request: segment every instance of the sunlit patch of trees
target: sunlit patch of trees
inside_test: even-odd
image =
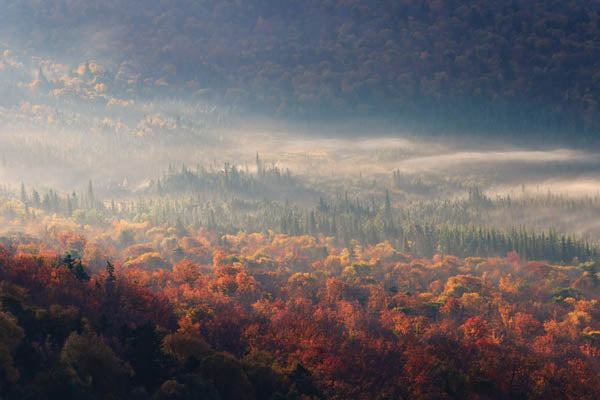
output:
[[[83,191],[63,193],[20,186],[16,192],[6,189],[0,199],[0,224],[5,231],[0,238],[0,324],[6,337],[0,338],[0,395],[4,398],[189,398],[200,392],[213,399],[418,398],[561,398],[563,394],[592,399],[599,391],[600,320],[598,248],[595,241],[551,230],[537,230],[510,222],[535,209],[546,208],[593,214],[600,208],[598,198],[574,199],[556,195],[489,198],[477,188],[454,200],[407,201],[393,186],[379,196],[325,195],[311,188],[309,182],[273,165],[266,167],[258,156],[252,168],[226,164],[221,168],[170,168],[136,196],[112,202],[101,198],[91,181]],[[303,207],[288,198],[314,198],[314,207]]]
[[[351,197],[346,193],[328,197],[312,188],[307,181],[273,165],[267,168],[257,156],[255,171],[226,164],[222,169],[199,166],[192,170],[184,166],[179,169],[171,167],[137,196],[118,201],[105,201],[95,194],[91,181],[81,193],[60,194],[52,189],[41,192],[21,186],[18,194],[7,194],[0,202],[0,216],[12,224],[15,230],[28,225],[51,225],[54,229],[61,224],[75,224],[80,232],[110,229],[111,225],[123,220],[158,228],[167,225],[178,235],[184,235],[188,229],[203,228],[214,232],[219,236],[241,232],[273,232],[294,235],[310,235],[322,241],[332,237],[338,244],[348,246],[354,240],[364,246],[389,241],[395,249],[421,257],[432,257],[435,253],[452,254],[460,257],[477,256],[502,256],[511,251],[517,251],[523,258],[568,263],[574,260],[585,261],[597,256],[597,231],[582,235],[568,234],[568,224],[559,231],[547,223],[541,227],[531,215],[546,210],[556,215],[577,215],[582,219],[598,217],[600,209],[599,197],[571,198],[558,195],[488,197],[476,187],[469,189],[468,196],[456,199],[411,201],[396,197],[388,190],[376,200],[374,196]],[[118,233],[120,244],[133,244],[137,239],[130,230],[124,229]],[[289,198],[314,200],[315,207],[300,206]]]
[[[0,323],[3,327],[0,392],[4,398],[123,398],[188,398],[199,391],[214,399],[315,398],[533,398],[593,398],[598,394],[600,342],[599,269],[596,261],[562,265],[525,260],[515,251],[498,258],[456,256],[437,254],[430,258],[418,258],[395,249],[388,241],[368,246],[355,241],[345,248],[331,239],[271,233],[216,235],[214,231],[185,229],[121,221],[103,230],[84,235],[55,228],[42,240],[29,236],[14,236],[0,247]],[[95,262],[96,248],[105,256],[101,268]]]

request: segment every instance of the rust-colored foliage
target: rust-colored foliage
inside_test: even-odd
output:
[[[67,232],[46,243],[27,238],[0,249],[0,291],[8,333],[25,331],[24,340],[29,346],[28,320],[10,298],[18,298],[71,322],[70,328],[47,337],[61,337],[58,349],[70,338],[63,357],[71,368],[82,368],[78,385],[100,374],[84,356],[71,349],[92,342],[97,360],[118,366],[107,379],[113,379],[119,390],[127,390],[126,376],[159,376],[160,372],[138,372],[142,365],[130,360],[135,352],[127,340],[141,340],[147,322],[160,330],[149,365],[171,362],[172,368],[210,376],[212,364],[224,371],[236,371],[246,354],[260,355],[279,378],[278,385],[289,385],[309,397],[370,399],[376,397],[429,399],[440,398],[595,398],[600,391],[600,297],[591,285],[579,284],[591,274],[587,265],[557,266],[540,262],[524,262],[515,252],[502,259],[468,258],[437,255],[431,259],[414,259],[391,248],[388,243],[364,247],[354,243],[352,251],[303,236],[248,234],[230,235],[220,239],[202,230],[182,237],[170,236],[167,244],[161,230],[144,225],[125,228],[119,224],[91,239]],[[16,342],[3,347],[2,366],[8,384],[30,379],[20,368]],[[189,382],[170,376],[153,380],[158,399],[192,390]],[[57,254],[67,250],[82,251],[83,267],[91,273],[90,281],[78,279]],[[144,245],[120,246],[119,236],[123,229],[133,229]],[[255,375],[233,373],[252,398]],[[215,352],[228,352],[232,356],[214,357]],[[44,345],[41,336],[34,346]],[[101,268],[102,253],[108,255]],[[181,255],[171,256],[175,248]]]

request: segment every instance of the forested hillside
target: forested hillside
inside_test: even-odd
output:
[[[594,399],[598,392],[600,330],[597,262],[562,266],[523,260],[513,252],[502,258],[465,258],[438,255],[423,260],[397,251],[387,243],[341,248],[315,237],[260,233],[217,236],[212,232],[117,222],[111,230],[86,229],[87,235],[75,233],[68,223],[57,221],[48,227],[44,240],[23,236],[0,246],[1,393],[6,399],[76,399],[119,398],[192,399],[200,394],[206,399],[339,399],[526,398],[530,399],[563,398]]]
[[[409,0],[297,1],[215,1],[167,3],[147,0],[141,10],[135,2],[58,1],[50,3],[3,0],[2,29],[17,46],[49,59],[57,52],[85,77],[99,76],[90,89],[101,83],[102,93],[132,99],[155,95],[202,99],[293,119],[359,116],[393,116],[409,126],[472,132],[508,132],[536,131],[550,134],[569,132],[589,138],[598,127],[599,64],[600,4],[597,0],[557,1],[522,0],[502,1]],[[52,62],[41,65],[38,88],[53,89],[55,94],[66,95],[72,88],[52,78]],[[7,53],[3,62],[7,68],[15,67],[14,54]],[[15,25],[16,20],[29,22]]]
[[[320,400],[508,400],[595,400],[600,398],[600,67],[600,0],[53,0],[0,0],[0,400]]]
[[[505,227],[498,221],[513,222],[540,209],[596,215],[599,198],[575,198],[553,195],[491,198],[473,187],[467,197],[441,201],[397,201],[394,187],[380,198],[319,197],[314,208],[305,208],[285,198],[285,194],[299,198],[320,195],[317,187],[308,188],[305,179],[275,167],[266,167],[258,156],[254,172],[227,164],[223,167],[170,168],[134,197],[111,202],[96,194],[91,181],[85,190],[70,193],[28,188],[23,184],[17,194],[5,187],[0,203],[0,323],[1,327],[0,395],[8,399],[83,399],[116,398],[192,399],[200,393],[207,399],[360,399],[561,398],[594,399],[599,391],[600,329],[598,239],[519,226]],[[397,183],[397,172],[389,179],[392,186]]]

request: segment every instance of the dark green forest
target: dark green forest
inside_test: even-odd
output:
[[[103,3],[59,1],[38,5],[37,1],[4,1],[1,19],[4,33],[35,53],[47,56],[60,52],[68,60],[95,59],[108,67],[101,76],[109,94],[135,93],[134,98],[148,98],[159,88],[161,97],[197,98],[235,106],[239,109],[299,121],[348,117],[386,117],[413,129],[501,133],[518,138],[525,131],[539,139],[575,134],[587,143],[594,138],[598,124],[600,5],[598,1],[526,0],[496,1],[417,0],[239,1],[185,1],[169,4],[155,0],[145,2],[141,10],[135,2],[108,1]],[[93,21],[98,33],[92,37],[80,34],[80,28]],[[27,21],[15,26],[15,20]]]

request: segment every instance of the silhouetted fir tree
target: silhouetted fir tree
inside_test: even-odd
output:
[[[77,258],[70,251],[65,253],[65,254],[61,261],[64,266],[72,273],[73,273],[78,280],[83,281],[89,281],[90,277],[87,273],[82,263],[81,259]]]
[[[106,270],[107,274],[106,281],[109,282],[114,282],[116,279],[115,274],[114,276],[115,269],[113,265],[110,261],[107,261]]]
[[[21,181],[20,192],[20,200],[23,204],[27,204],[28,202],[28,197],[26,192],[24,183],[22,182]]]

